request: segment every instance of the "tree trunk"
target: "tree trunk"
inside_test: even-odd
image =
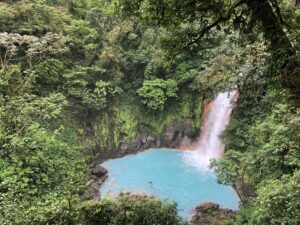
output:
[[[281,80],[281,84],[285,87],[289,88],[296,96],[300,96],[300,92],[299,88],[300,86],[299,71],[296,69],[299,68],[300,64],[299,60],[297,60],[295,52],[291,43],[283,29],[277,15],[274,11],[268,0],[247,0],[246,3],[249,8],[252,12],[254,17],[261,22],[263,32],[265,39],[269,42],[269,46],[273,54],[274,60],[274,67],[272,72],[274,75],[280,73]]]
[[[244,201],[244,197],[242,195],[239,191],[239,189],[238,189],[236,184],[234,183],[232,187],[233,187],[233,188],[237,194],[239,198],[243,208],[245,208],[246,205]]]
[[[261,21],[264,34],[265,38],[270,42],[271,46],[272,49],[276,50],[279,48],[289,49],[293,48],[283,29],[281,25],[277,15],[275,13],[268,0],[247,0],[246,4],[251,10],[254,16],[260,21]]]

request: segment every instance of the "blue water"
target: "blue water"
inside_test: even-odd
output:
[[[212,201],[219,204],[223,207],[233,209],[238,209],[238,198],[234,190],[230,187],[219,184],[216,181],[215,176],[212,172],[202,171],[195,167],[187,164],[183,158],[184,152],[175,150],[165,149],[153,149],[133,155],[126,156],[122,158],[108,160],[102,164],[109,172],[109,177],[100,189],[101,194],[105,196],[115,196],[121,192],[129,192],[154,195],[169,201],[174,201],[178,204],[179,214],[184,217],[188,217],[192,215],[193,209],[200,203],[204,201]]]

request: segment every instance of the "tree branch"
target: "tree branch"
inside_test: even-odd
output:
[[[231,17],[232,14],[236,8],[245,3],[245,2],[246,1],[242,0],[235,4],[228,10],[227,15],[224,16],[220,15],[219,18],[209,25],[203,28],[192,41],[188,42],[182,49],[187,49],[192,45],[200,41],[203,36],[213,28],[216,27],[222,22],[228,21]]]

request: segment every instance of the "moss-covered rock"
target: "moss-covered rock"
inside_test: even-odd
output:
[[[115,104],[110,111],[102,112],[92,118],[91,127],[93,131],[94,154],[93,155],[95,160],[103,160],[109,158],[119,157],[128,154],[135,153],[139,151],[151,148],[168,147],[175,148],[183,146],[185,147],[190,146],[192,141],[198,134],[200,126],[200,119],[202,98],[197,97],[186,94],[181,97],[180,101],[176,102],[164,112],[156,113],[152,113],[147,111],[140,105],[126,102],[126,99]]]
[[[195,208],[195,213],[192,218],[190,222],[190,225],[228,225],[233,224],[235,217],[235,211],[228,209],[221,208],[219,205],[212,202],[204,202]]]

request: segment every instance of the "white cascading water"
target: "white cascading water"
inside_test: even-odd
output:
[[[192,147],[192,151],[185,151],[184,158],[188,164],[195,166],[202,170],[209,170],[210,160],[214,158],[217,159],[223,156],[224,150],[224,145],[219,137],[222,133],[229,122],[231,113],[235,102],[237,98],[237,91],[233,91],[229,92],[219,93],[215,99],[206,106],[204,111],[202,120],[203,124],[201,128],[201,134],[197,143]]]

